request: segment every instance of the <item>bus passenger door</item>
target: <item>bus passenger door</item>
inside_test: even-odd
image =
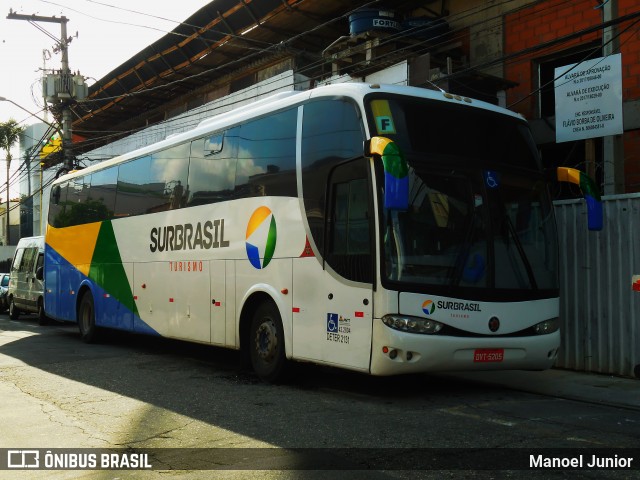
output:
[[[293,352],[295,357],[363,371],[369,371],[372,331],[374,254],[372,205],[368,166],[364,158],[337,166],[329,177],[327,196],[328,200],[324,233],[324,261],[318,256],[297,259],[294,263],[294,295]]]

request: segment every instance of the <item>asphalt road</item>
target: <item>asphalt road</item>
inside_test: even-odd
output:
[[[640,445],[640,411],[522,392],[477,381],[443,375],[418,375],[390,378],[375,378],[343,371],[306,365],[298,366],[294,379],[287,385],[267,385],[239,367],[239,353],[201,345],[123,334],[113,335],[99,345],[82,344],[75,325],[39,326],[35,317],[26,316],[15,322],[0,314],[0,455],[4,449],[49,449],[53,452],[147,452],[153,471],[102,470],[0,471],[0,478],[323,478],[640,478],[640,469],[530,469],[518,459],[536,453],[573,455],[574,450],[557,450],[583,448],[588,462],[592,452],[610,456]]]

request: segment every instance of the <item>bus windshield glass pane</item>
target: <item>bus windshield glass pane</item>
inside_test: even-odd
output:
[[[382,279],[401,291],[426,291],[449,296],[485,298],[510,296],[515,299],[539,298],[556,295],[558,287],[557,247],[554,216],[533,140],[525,123],[516,118],[469,106],[407,97],[378,95],[370,97],[368,113],[371,134],[390,138],[399,145],[409,164],[409,208],[405,211],[383,211],[381,239],[383,247]],[[384,186],[382,167],[377,165],[379,196]]]

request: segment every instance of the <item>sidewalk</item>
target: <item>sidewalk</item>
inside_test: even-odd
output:
[[[593,403],[640,410],[640,379],[623,378],[606,375],[555,369],[544,371],[496,371],[465,373],[452,373],[451,376],[471,381],[477,381],[528,392],[571,399]]]

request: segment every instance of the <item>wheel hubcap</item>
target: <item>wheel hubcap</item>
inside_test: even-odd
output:
[[[275,357],[278,346],[278,341],[276,329],[272,321],[266,321],[257,328],[255,342],[256,350],[259,357],[265,361],[269,362]]]

